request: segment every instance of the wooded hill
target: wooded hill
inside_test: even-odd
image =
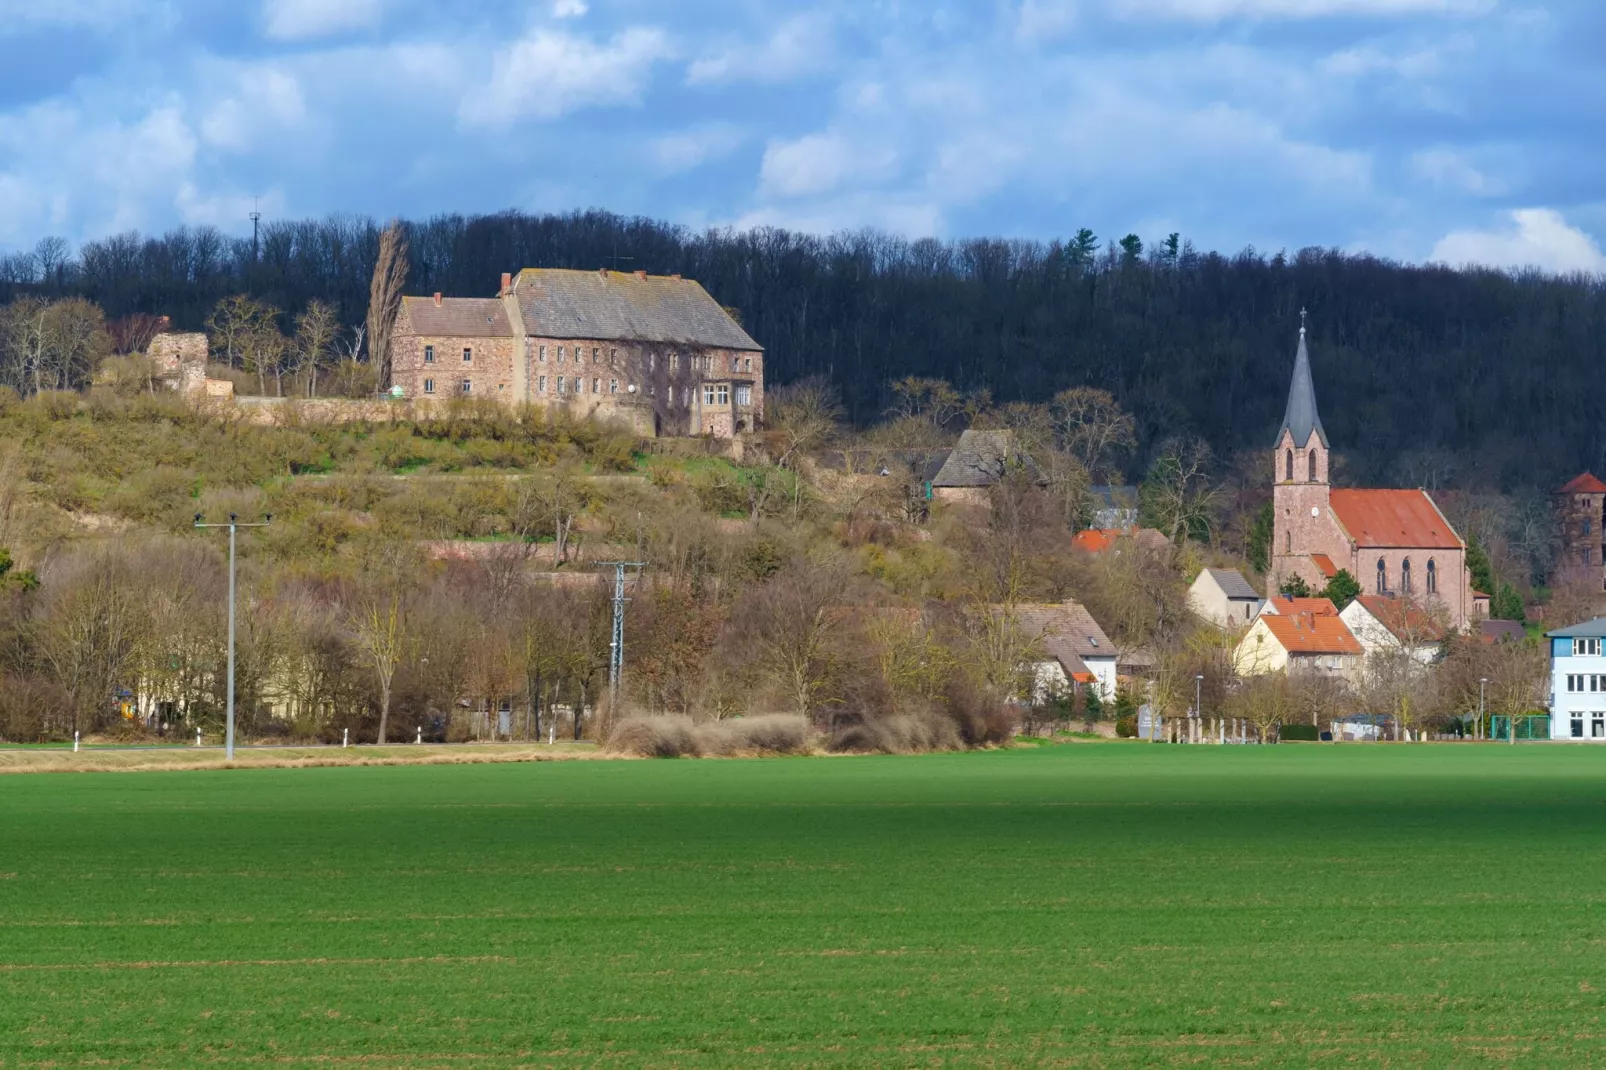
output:
[[[1606,280],[1412,266],[1320,248],[1285,254],[1199,252],[1174,236],[1147,249],[1135,235],[1107,244],[1085,229],[1066,242],[905,240],[868,232],[816,237],[775,230],[703,232],[600,212],[540,217],[510,212],[487,216],[442,216],[410,225],[410,292],[482,295],[494,292],[501,272],[529,265],[680,273],[700,280],[767,348],[773,382],[826,373],[840,386],[851,419],[865,424],[887,407],[889,382],[909,374],[947,379],[966,391],[988,390],[997,401],[1044,400],[1060,388],[1085,384],[1108,388],[1136,415],[1142,448],[1133,457],[1133,475],[1143,470],[1155,443],[1177,434],[1200,435],[1222,456],[1265,447],[1282,412],[1300,307],[1310,309],[1312,355],[1324,422],[1353,482],[1454,485],[1475,489],[1547,488],[1578,469],[1606,467],[1606,427],[1597,416],[1606,392]],[[0,303],[28,293],[88,296],[112,318],[138,313],[169,314],[181,328],[198,329],[221,297],[246,292],[292,314],[315,298],[335,303],[349,325],[363,320],[379,232],[372,220],[341,218],[266,224],[258,245],[201,227],[150,238],[130,233],[87,244],[75,255],[58,239],[0,261]]]

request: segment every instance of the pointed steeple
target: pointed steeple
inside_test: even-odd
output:
[[[1313,430],[1323,447],[1328,447],[1328,440],[1318,414],[1306,340],[1305,312],[1302,308],[1297,354],[1284,419],[1277,437],[1280,443],[1283,430],[1289,430],[1296,446],[1305,447]]]

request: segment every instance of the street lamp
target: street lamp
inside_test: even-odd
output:
[[[204,523],[202,514],[195,514],[194,525],[197,529],[227,528],[229,533],[228,622],[226,725],[226,760],[233,762],[235,747],[235,671],[236,621],[235,617],[236,595],[236,557],[237,529],[242,528],[266,527],[271,521],[271,514],[266,514],[262,523],[248,524],[239,523],[236,514],[231,513],[227,523],[210,524]]]
[[[1479,716],[1477,730],[1474,737],[1480,739],[1485,738],[1484,734],[1485,714],[1485,687],[1488,681],[1487,678],[1480,678],[1480,693]]]

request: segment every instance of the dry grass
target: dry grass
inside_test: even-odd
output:
[[[591,744],[560,743],[555,745],[525,743],[440,746],[420,745],[369,746],[348,748],[320,747],[237,750],[234,762],[226,761],[221,750],[154,749],[86,750],[75,753],[65,749],[0,749],[0,774],[90,772],[175,771],[240,768],[305,768],[322,767],[473,764],[594,759],[608,757]]]
[[[812,731],[805,718],[789,715],[767,715],[700,724],[683,717],[661,716],[629,718],[619,723],[607,740],[604,748],[612,754],[657,758],[714,756],[727,757],[810,754],[815,750]]]

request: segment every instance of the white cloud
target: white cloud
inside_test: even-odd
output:
[[[215,96],[199,124],[200,134],[208,144],[230,151],[243,152],[255,147],[263,137],[299,130],[308,119],[305,99],[299,80],[291,72],[271,64],[244,65],[232,72],[232,86]]]
[[[697,59],[688,68],[687,81],[691,84],[713,84],[745,81],[776,82],[786,81],[818,71],[831,61],[834,52],[831,21],[824,14],[815,11],[786,20],[762,45],[734,44],[715,55]]]
[[[94,29],[108,29],[136,18],[167,22],[173,15],[166,3],[154,5],[136,0],[0,0],[0,35],[49,26],[84,27]]]
[[[1479,196],[1491,196],[1504,192],[1503,184],[1489,176],[1469,162],[1463,154],[1447,146],[1437,146],[1414,153],[1408,160],[1407,169],[1412,176],[1437,188],[1464,192]]]
[[[786,197],[820,194],[835,189],[857,171],[855,153],[845,140],[834,134],[813,134],[791,141],[774,141],[766,148],[761,169],[761,179],[766,192]]]
[[[589,9],[585,0],[554,0],[552,7],[552,16],[559,19],[568,18],[579,18],[587,14]]]
[[[302,40],[369,28],[377,24],[383,14],[383,0],[263,0],[263,15],[267,37],[280,40]]]
[[[617,34],[606,45],[575,35],[538,28],[495,55],[488,84],[463,99],[459,116],[468,125],[503,125],[523,118],[552,119],[583,107],[638,103],[655,62],[674,57],[668,37],[656,28],[634,27]]]
[[[1348,16],[1363,17],[1430,15],[1477,15],[1493,8],[1495,0],[1116,0],[1116,11],[1130,17],[1158,17],[1200,22],[1216,22],[1238,18],[1279,19],[1305,19]]]
[[[1077,0],[1023,0],[1015,18],[1015,36],[1021,41],[1043,41],[1055,39],[1063,35],[1075,25],[1079,12]]]
[[[654,139],[648,146],[649,154],[660,172],[673,174],[693,170],[705,164],[725,157],[740,147],[746,137],[744,132],[731,125],[720,124],[686,130]]]
[[[1580,229],[1569,225],[1559,211],[1546,208],[1528,208],[1509,212],[1507,226],[1488,230],[1460,230],[1448,234],[1435,245],[1429,257],[1430,261],[1458,266],[1473,265],[1515,269],[1534,267],[1557,273],[1579,272],[1606,273],[1606,257],[1597,241]]]

